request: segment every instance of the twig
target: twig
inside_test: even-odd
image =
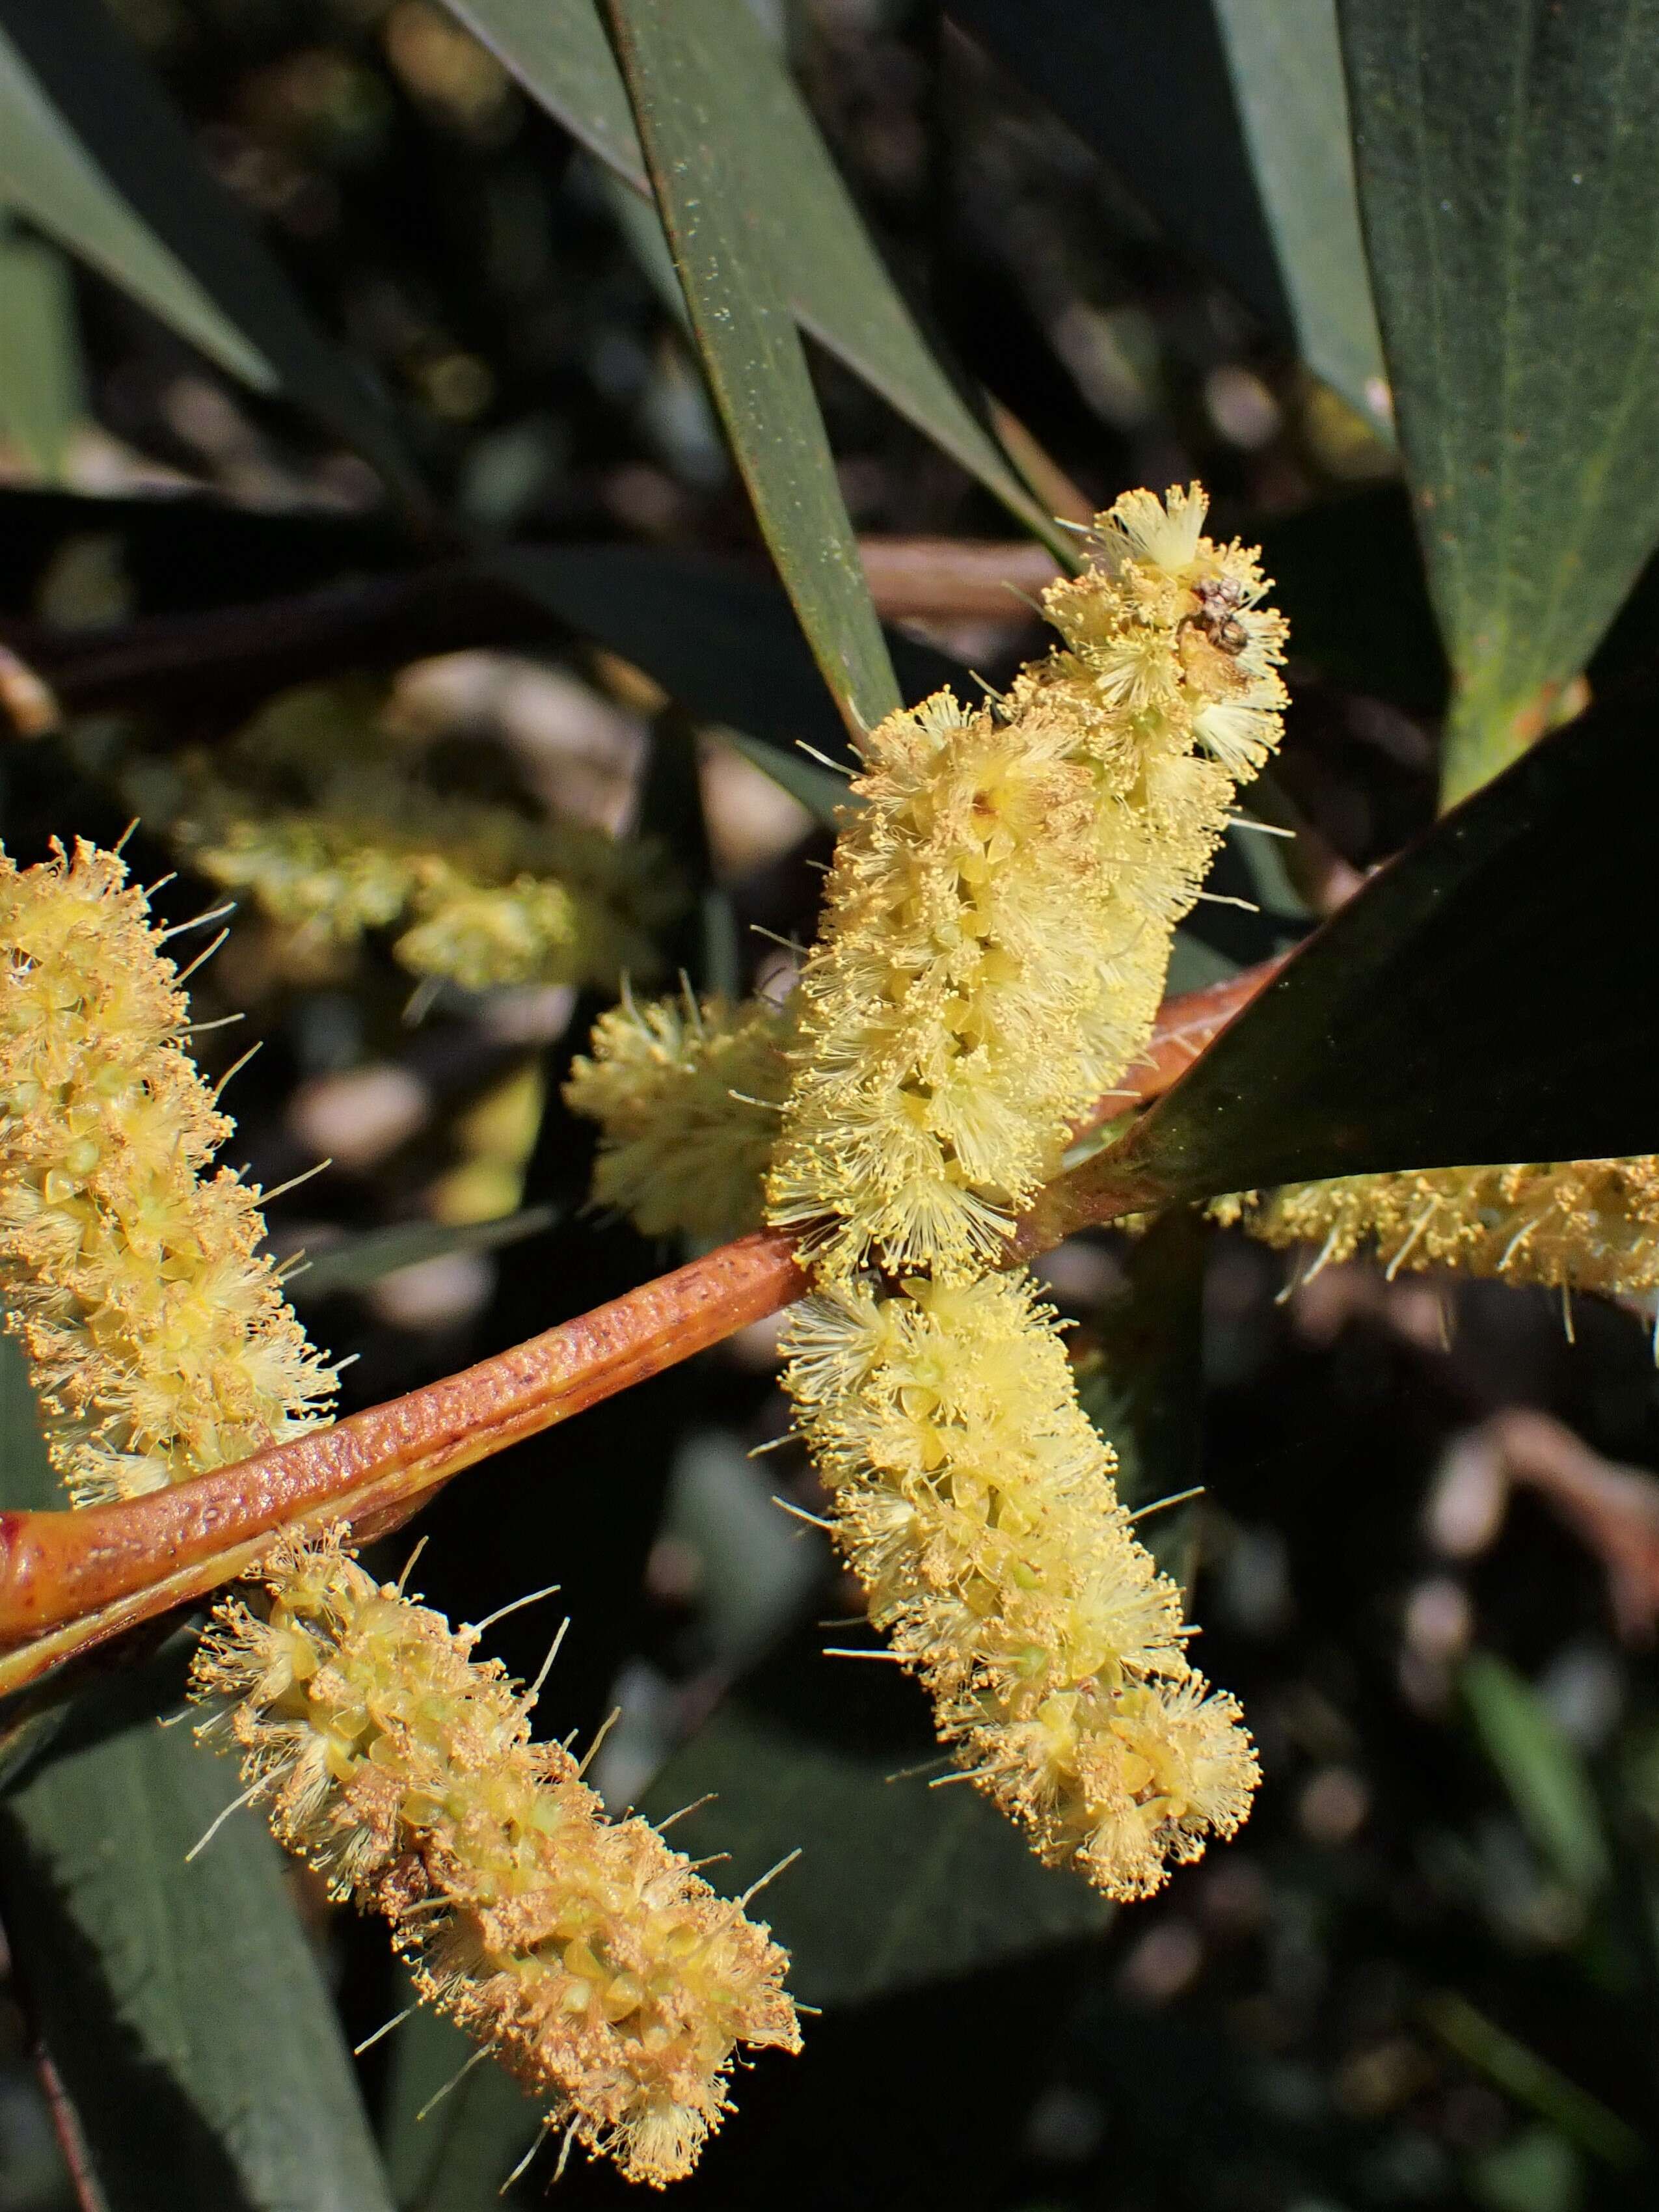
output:
[[[346,1521],[363,1541],[398,1528],[431,1492],[464,1468],[704,1349],[798,1298],[807,1286],[787,1236],[771,1231],[754,1233],[459,1374],[222,1468],[136,1498],[76,1511],[0,1513],[0,1644],[19,1647],[0,1655],[0,1695],[23,1686],[72,1656],[250,1571],[278,1529],[311,1530]],[[1271,964],[1169,1003],[1144,1060],[1097,1113],[1098,1121],[1161,1094],[1277,968]],[[1133,1209],[1153,1194],[1127,1182],[1118,1191],[1095,1177],[1085,1215],[1073,1218],[1064,1197],[1040,1202],[1022,1222],[1010,1259],[1031,1257],[1085,1223]]]

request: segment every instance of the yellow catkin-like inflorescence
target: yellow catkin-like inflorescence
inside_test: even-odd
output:
[[[333,1543],[283,1543],[267,1565],[268,1618],[235,1601],[222,1609],[194,1663],[195,1692],[222,1707],[203,1732],[230,1736],[282,1841],[325,1875],[334,1893],[386,1915],[425,1998],[446,2011],[550,2106],[550,2121],[592,2152],[611,2155],[628,2179],[661,2186],[690,2172],[707,2136],[729,2108],[728,2075],[743,2047],[799,2048],[799,2022],[781,1982],[787,1959],[738,1905],[720,1898],[643,1819],[609,1820],[567,1750],[530,1741],[530,1698],[514,1690],[498,1662],[472,1660],[477,1634],[375,1583]]]
[[[1211,1211],[1279,1249],[1303,1243],[1317,1248],[1321,1264],[1343,1261],[1370,1246],[1389,1273],[1439,1267],[1522,1284],[1614,1293],[1659,1289],[1659,1158],[1641,1156],[1592,1162],[1515,1164],[1346,1177],[1216,1200]]]
[[[257,1192],[210,1158],[231,1130],[183,1046],[188,1006],[140,891],[116,855],[80,843],[73,854],[21,871],[0,854],[0,1298],[29,1358],[52,1460],[79,1504],[140,1493],[245,1455],[314,1425],[333,1393],[334,1373],[306,1340],[258,1248],[264,1234]]]
[[[1170,1863],[1196,1858],[1210,1834],[1231,1835],[1247,1814],[1258,1770],[1234,1699],[1211,1688],[1187,1661],[1180,1595],[1136,1539],[1112,1483],[1115,1462],[1079,1404],[1052,1312],[1022,1273],[961,1286],[912,1282],[886,1297],[865,1285],[837,1286],[804,1302],[785,1336],[786,1379],[805,1437],[834,1501],[836,1540],[869,1592],[871,1618],[932,1692],[940,1734],[982,1788],[1024,1825],[1049,1863],[1073,1863],[1109,1895],[1125,1900],[1152,1893]]]
[[[513,806],[433,788],[375,722],[371,702],[349,687],[307,687],[273,702],[221,755],[131,773],[129,788],[149,822],[162,821],[197,867],[225,888],[249,894],[261,912],[309,949],[352,946],[369,930],[398,928],[393,954],[410,971],[476,990],[526,984],[616,985],[623,975],[653,975],[660,966],[653,934],[684,903],[677,877],[655,841],[617,838],[584,821],[534,817]]]
[[[1195,488],[1127,495],[1096,524],[1085,573],[1048,587],[1043,605],[1064,643],[1020,675],[1006,701],[969,711],[945,692],[872,732],[836,847],[819,938],[803,975],[794,1080],[769,1182],[769,1218],[800,1233],[819,1273],[843,1278],[866,1261],[966,1281],[994,1262],[1012,1221],[1056,1168],[1070,1124],[1115,1081],[1148,1034],[1161,996],[1174,926],[1195,900],[1239,782],[1254,774],[1279,736],[1284,623],[1260,604],[1265,586],[1253,554],[1202,537],[1205,496]]]
[[[645,1236],[683,1233],[721,1241],[759,1227],[763,1218],[763,1186],[790,1078],[786,1053],[793,1032],[793,1010],[760,997],[737,1007],[716,997],[699,1000],[687,991],[679,998],[636,1004],[630,994],[595,1023],[589,1055],[575,1059],[563,1095],[570,1109],[598,1122],[602,1134],[592,1179],[593,1199],[627,1214]]]

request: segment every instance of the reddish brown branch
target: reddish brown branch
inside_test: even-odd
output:
[[[0,1692],[22,1686],[67,1657],[233,1578],[252,1564],[276,1529],[349,1520],[363,1537],[395,1527],[431,1491],[466,1467],[705,1348],[799,1297],[805,1286],[788,1237],[772,1231],[756,1233],[455,1376],[214,1472],[135,1499],[76,1512],[0,1513],[0,1643],[22,1646],[0,1658]],[[1146,1056],[1093,1119],[1097,1123],[1162,1093],[1277,968],[1272,962],[1220,985],[1168,1002]],[[1038,1206],[1023,1224],[1016,1256],[1026,1257],[1079,1224]],[[1140,1201],[1126,1192],[1120,1211]]]

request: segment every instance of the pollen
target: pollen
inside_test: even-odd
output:
[[[450,2015],[550,2106],[549,2121],[634,2180],[660,2187],[690,2172],[708,2136],[730,2108],[729,2073],[745,2049],[801,2047],[795,2010],[782,1985],[787,1957],[737,1904],[720,1898],[642,1818],[610,1819],[567,1749],[531,1741],[531,1697],[516,1689],[498,1662],[472,1658],[478,1634],[374,1581],[332,1540],[283,1540],[264,1567],[270,1599],[258,1613],[239,1600],[221,1607],[192,1666],[193,1693],[216,1709],[198,1734],[233,1747],[280,1840],[325,1875],[333,1895],[386,1916],[423,1998]]]

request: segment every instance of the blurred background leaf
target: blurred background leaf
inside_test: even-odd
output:
[[[1462,1688],[1484,1749],[1504,1781],[1522,1826],[1556,1877],[1576,1899],[1587,1903],[1609,1880],[1609,1855],[1599,1808],[1583,1762],[1540,1698],[1514,1668],[1493,1653],[1477,1653],[1465,1664]]]
[[[55,479],[62,469],[70,434],[84,418],[86,402],[72,285],[62,254],[44,241],[21,235],[0,207],[0,296],[6,302],[7,337],[0,350],[0,432],[8,433],[45,479]]]
[[[1217,270],[1246,306],[1297,346],[1310,368],[1379,430],[1389,423],[1387,393],[1357,217],[1346,106],[1333,0],[951,0],[951,12],[1118,171],[1175,241]]]
[[[360,371],[322,335],[276,264],[203,167],[174,112],[97,0],[64,0],[49,9],[5,0],[0,26],[0,195],[126,289],[258,391],[282,389],[363,453],[409,508],[423,512],[427,498],[386,413]]]

